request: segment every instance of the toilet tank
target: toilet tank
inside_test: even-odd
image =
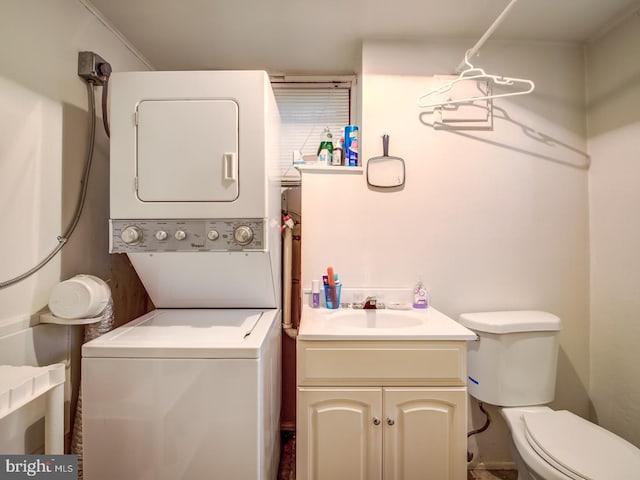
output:
[[[546,404],[554,399],[558,350],[558,332],[561,328],[561,321],[557,316],[543,311],[502,311],[498,312],[466,313],[460,315],[459,322],[476,333],[479,339],[468,344],[467,370],[468,374],[468,391],[472,396],[480,401],[500,406],[528,406]]]

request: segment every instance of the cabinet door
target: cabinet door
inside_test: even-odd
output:
[[[382,426],[381,422],[382,402],[382,390],[378,388],[298,388],[296,455],[297,460],[296,471],[296,480],[380,480],[382,471]]]
[[[386,388],[384,392],[384,480],[466,480],[466,406],[467,396],[465,388]]]

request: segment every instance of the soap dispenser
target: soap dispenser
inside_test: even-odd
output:
[[[418,309],[424,309],[428,307],[428,293],[425,287],[421,278],[419,278],[414,288],[413,295],[413,308]]]

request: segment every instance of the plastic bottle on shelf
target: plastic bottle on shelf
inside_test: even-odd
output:
[[[338,166],[343,165],[343,144],[344,140],[345,139],[341,138],[334,147],[332,156],[332,160],[331,164],[334,166]]]
[[[318,157],[323,150],[327,150],[329,156],[328,161],[331,161],[331,156],[333,152],[333,137],[329,128],[330,127],[325,127],[321,135],[321,140],[317,152]]]

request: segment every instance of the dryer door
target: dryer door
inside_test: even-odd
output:
[[[138,198],[143,202],[232,202],[238,198],[239,190],[238,167],[238,103],[229,99],[170,99],[166,100],[143,100],[136,107],[136,134],[137,138],[136,167],[137,171],[136,188]]]

